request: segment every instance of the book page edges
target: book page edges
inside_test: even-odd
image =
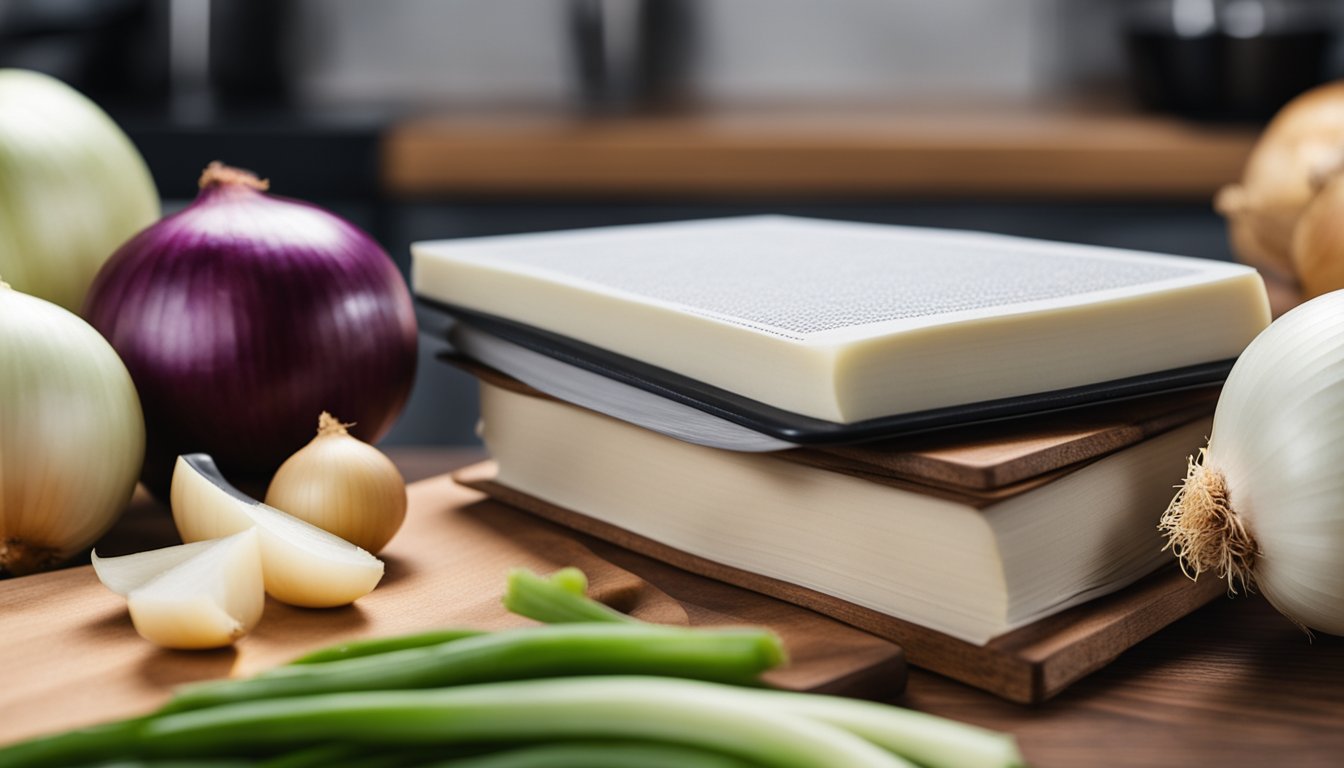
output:
[[[874,591],[874,584],[905,584],[905,606],[920,605],[920,623],[977,645],[1003,631],[1007,601],[996,542],[981,513],[963,505],[819,470],[811,471],[766,457],[694,446],[567,405],[531,398],[482,384],[482,436],[497,462],[499,483],[686,552],[769,577],[796,582],[871,609],[897,616],[890,598]],[[950,592],[939,598],[928,590],[932,583]],[[900,514],[878,514],[889,507]]]
[[[1198,448],[1209,424],[1203,419],[1106,458],[1020,498],[982,510],[817,469],[790,466],[766,456],[738,454],[693,446],[562,404],[482,385],[484,440],[499,462],[499,483],[681,551],[735,568],[792,583],[980,645],[1012,630],[1134,582],[1167,561],[1155,524],[1172,492],[1166,470],[1179,474],[1184,457]],[[1004,561],[1000,550],[1017,552],[1015,562]]]

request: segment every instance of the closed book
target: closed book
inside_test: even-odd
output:
[[[798,416],[844,424],[1084,387],[1232,360],[1270,320],[1263,283],[1252,268],[1210,261],[990,235],[782,217],[743,218],[420,243],[412,245],[414,289],[422,299],[572,340]]]
[[[1190,585],[1176,572],[1153,575],[1170,562],[1155,527],[1188,456],[1201,445],[1209,430],[1208,415],[1192,415],[1118,450],[990,491],[953,491],[880,472],[837,471],[773,455],[724,451],[680,441],[564,403],[487,383],[482,386],[482,436],[499,467],[490,487],[504,499],[675,564],[812,607],[903,643],[910,660],[1021,701],[1044,699],[1141,638],[1212,597],[1208,582]],[[1052,649],[1036,659],[1004,648]],[[1095,606],[1121,605],[1120,613]]]

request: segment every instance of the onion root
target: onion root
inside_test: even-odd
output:
[[[1254,564],[1259,552],[1258,545],[1231,504],[1223,473],[1205,464],[1207,449],[1201,449],[1198,459],[1191,455],[1188,460],[1187,476],[1158,524],[1158,528],[1167,538],[1165,549],[1171,549],[1178,559],[1183,572],[1193,580],[1206,571],[1213,571],[1219,579],[1227,578],[1230,594],[1254,590]]]
[[[66,554],[53,547],[31,544],[15,537],[0,539],[0,574],[22,576],[51,569],[65,559]]]

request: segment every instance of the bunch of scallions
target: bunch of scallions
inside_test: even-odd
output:
[[[215,681],[186,686],[160,710],[145,716],[31,740],[0,750],[0,766],[158,765],[303,767],[308,766],[465,766],[471,768],[592,768],[617,767],[675,768],[928,766],[934,768],[1023,765],[1011,736],[884,704],[766,689],[757,682],[761,672],[785,660],[779,638],[763,629],[697,629],[646,624],[586,598],[586,577],[567,568],[547,579],[523,570],[511,573],[505,603],[512,611],[548,624],[496,632],[445,630],[333,646],[248,679]]]

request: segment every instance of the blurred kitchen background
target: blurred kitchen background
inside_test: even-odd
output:
[[[1230,259],[1224,224],[1209,205],[1216,188],[1235,179],[1263,121],[1296,92],[1344,73],[1339,4],[1325,0],[393,0],[0,0],[0,64],[46,71],[83,90],[113,114],[146,156],[169,211],[192,197],[200,168],[216,158],[271,178],[274,193],[314,200],[372,231],[405,270],[413,240],[767,212],[970,229]],[[473,381],[432,359],[439,345],[426,335],[415,394],[388,443],[474,443],[475,391]]]

